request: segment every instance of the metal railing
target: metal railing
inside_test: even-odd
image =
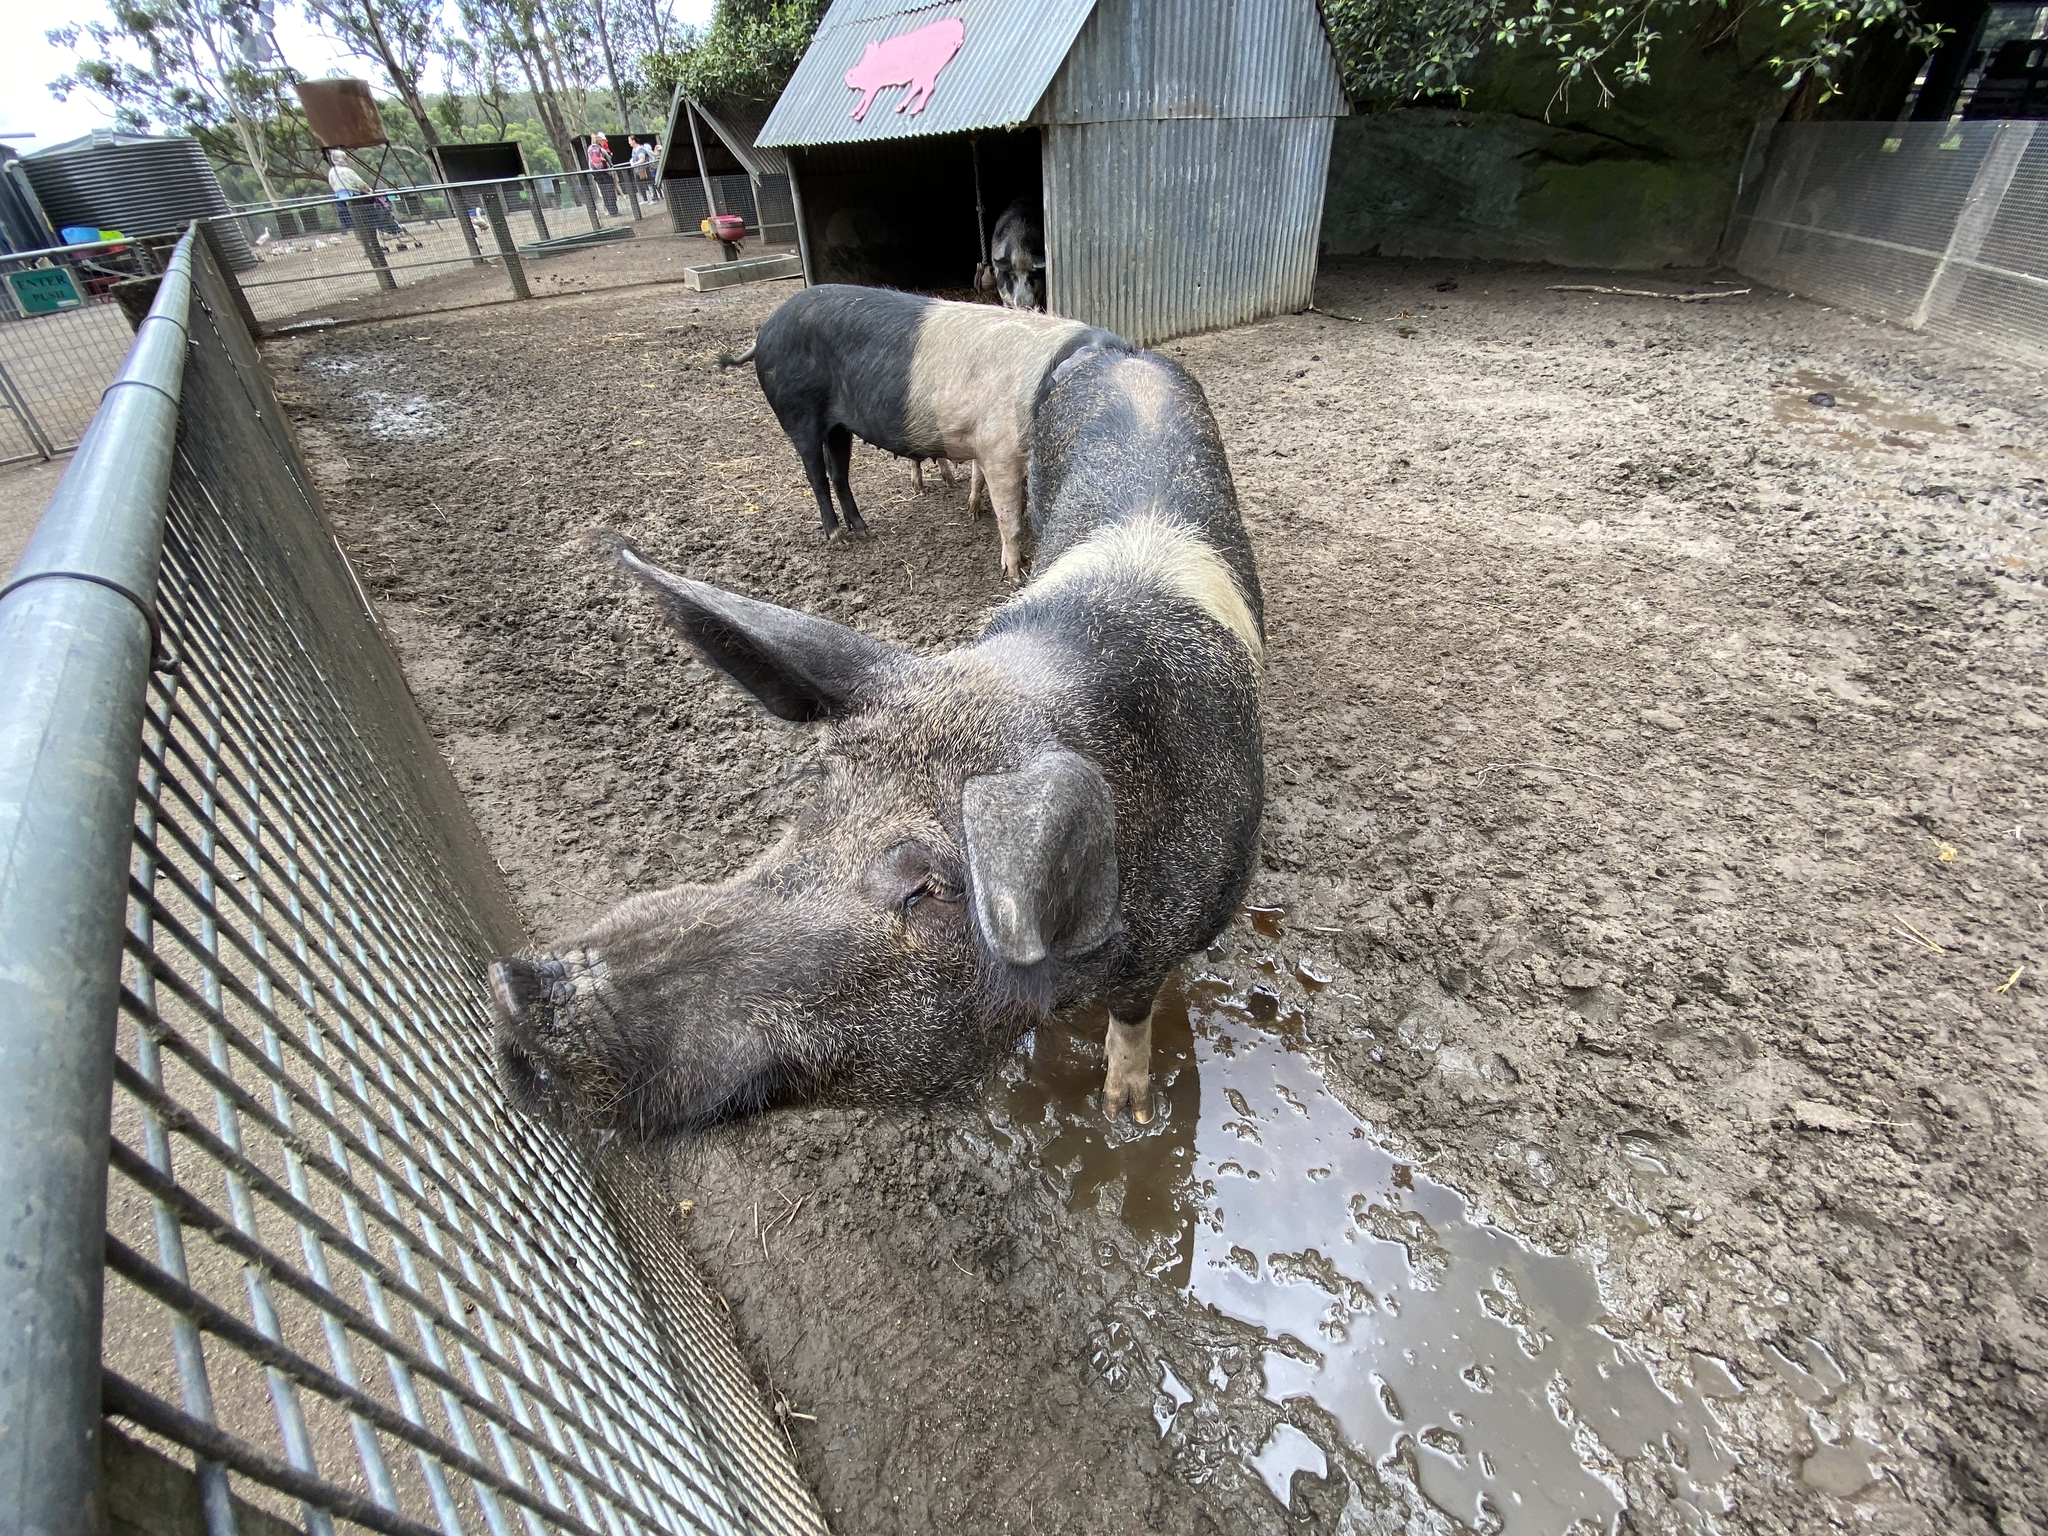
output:
[[[529,296],[528,264],[614,240],[683,236],[706,263],[721,259],[699,232],[708,203],[702,181],[641,182],[623,167],[485,183],[448,183],[385,189],[353,201],[318,197],[236,210],[231,219],[259,261],[241,280],[255,314],[265,324],[313,317],[319,309],[458,274],[464,268],[494,267],[500,275],[464,298]],[[716,211],[740,214],[751,236],[770,244],[794,242],[795,218],[786,177],[763,177],[758,189],[746,176],[712,177],[711,199]]]
[[[823,1531],[657,1192],[512,1109],[494,1076],[484,960],[523,941],[508,899],[312,492],[228,280],[188,237],[0,606],[0,1032],[0,1528],[26,1536],[98,1536],[102,1414],[123,1426],[109,1470],[149,1453],[188,1465],[207,1536],[287,1526],[318,1536],[349,1526],[400,1536]]]
[[[703,181],[639,182],[622,166],[611,171],[528,177],[499,183],[447,183],[385,189],[347,202],[325,195],[245,208],[215,221],[218,253],[244,265],[239,286],[254,321],[263,326],[350,315],[349,305],[409,288],[414,310],[532,295],[529,264],[617,240],[679,239],[690,264],[720,262],[720,251],[699,232],[708,211],[741,215],[750,237],[770,246],[795,242],[795,213],[787,177],[713,176],[708,201]],[[131,332],[113,296],[119,281],[157,274],[172,238],[153,236],[0,256],[0,463],[56,456],[74,448],[127,351]],[[579,274],[579,292],[596,287],[647,281],[650,273],[625,260]],[[16,296],[13,274],[26,275],[25,302]]]
[[[2048,364],[2048,124],[1987,120],[1952,123],[1843,122],[1766,125],[1752,139],[1735,208],[1723,245],[1723,258],[1744,274],[1813,298],[2021,361]]]

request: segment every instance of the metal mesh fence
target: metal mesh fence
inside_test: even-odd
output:
[[[107,247],[86,247],[46,256],[0,256],[0,428],[0,462],[55,455],[76,446],[127,351],[133,333],[109,291],[122,278],[156,272],[157,265],[148,247],[137,242]]]
[[[1723,253],[1737,269],[1764,282],[1996,353],[2036,363],[2048,362],[2048,131],[2034,121],[1977,121],[1957,123],[1802,123],[1760,128],[1752,142]]]
[[[147,687],[130,855],[107,1199],[103,1381],[104,1411],[194,1468],[209,1536],[232,1536],[237,1505],[278,1517],[311,1536],[355,1527],[406,1536],[822,1531],[822,1524],[684,1252],[659,1193],[511,1109],[494,1075],[484,960],[521,941],[516,918],[310,489],[226,280],[198,261],[155,608],[159,653]]]
[[[392,188],[347,201],[324,196],[247,209],[215,221],[224,247],[252,261],[239,282],[250,320],[261,325],[349,317],[351,304],[410,289],[416,310],[529,295],[528,265],[615,241],[656,239],[674,242],[688,264],[719,264],[722,252],[699,232],[708,208],[702,181],[646,182],[621,169],[478,183]],[[157,274],[167,239],[105,243],[0,257],[0,463],[59,454],[75,447],[127,351],[131,332],[111,292],[122,279]],[[715,211],[741,214],[748,238],[770,246],[793,245],[797,236],[788,177],[712,177]],[[617,275],[578,273],[580,289],[646,281],[648,271],[619,261]],[[18,292],[11,275],[28,279]]]
[[[606,171],[534,176],[512,181],[389,189],[348,202],[319,198],[237,212],[232,221],[258,257],[258,266],[241,278],[253,312],[261,323],[308,318],[325,306],[367,298],[475,268],[497,268],[488,296],[524,293],[509,269],[614,240],[685,237],[687,254],[709,264],[720,255],[699,233],[706,205],[701,182],[640,182],[627,167]],[[772,244],[794,242],[795,224],[787,177],[765,178],[762,199],[772,222],[764,233],[749,177],[714,177],[719,211],[743,214],[749,236]],[[492,220],[495,198],[502,228]]]

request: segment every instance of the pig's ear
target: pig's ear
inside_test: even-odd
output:
[[[613,533],[587,535],[586,542],[643,581],[657,595],[665,615],[705,663],[723,672],[779,718],[808,723],[848,712],[867,684],[909,662],[903,652],[828,620],[739,596],[668,572],[646,561],[630,543]]]
[[[993,952],[1012,966],[1030,967],[1051,956],[1070,958],[1096,949],[1118,930],[1118,892],[1114,806],[1103,776],[1082,756],[1062,748],[1043,753],[1020,771],[969,778],[963,789],[963,822],[975,915]]]

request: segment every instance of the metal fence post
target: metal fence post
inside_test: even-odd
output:
[[[27,400],[7,373],[4,366],[0,364],[0,398],[21,425],[36,452],[46,461],[52,458],[56,450],[34,415]]]
[[[483,188],[483,201],[496,245],[504,264],[515,297],[522,299],[531,297],[520,257],[508,226],[500,187],[494,184]]]
[[[465,196],[452,189],[445,189],[443,194],[452,215],[460,227],[465,244],[474,265],[480,267],[489,265],[483,256],[474,228],[470,220]]]
[[[99,1489],[103,1260],[114,1048],[138,753],[155,624],[155,595],[187,346],[192,251],[189,236],[169,265],[154,307],[0,599],[0,648],[10,683],[0,694],[0,1146],[5,1148],[7,1199],[0,1207],[0,1527],[23,1536],[91,1536],[102,1528]]]
[[[585,199],[585,207],[589,217],[591,228],[594,232],[603,228],[598,211],[599,191],[593,174],[587,172],[582,175],[582,188]]]
[[[380,288],[386,291],[395,291],[397,284],[389,266],[375,227],[375,199],[369,195],[349,199],[348,208],[355,231],[369,263],[376,275]]]
[[[1971,263],[1976,262],[1995,223],[2003,201],[2039,125],[2032,121],[2001,121],[1977,171],[1944,250],[1915,309],[1906,323],[1910,329],[1924,330],[1930,321],[1945,318],[1954,306]]]

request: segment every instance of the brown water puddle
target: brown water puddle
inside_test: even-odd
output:
[[[1674,1400],[1643,1365],[1600,1329],[1604,1312],[1590,1268],[1575,1259],[1537,1253],[1498,1229],[1473,1222],[1460,1195],[1394,1159],[1326,1088],[1300,1037],[1300,1016],[1263,983],[1244,994],[1215,977],[1193,977],[1163,998],[1154,1019],[1154,1121],[1146,1128],[1101,1117],[1100,1019],[1040,1030],[1012,1071],[995,1116],[997,1129],[1031,1142],[1042,1170],[1072,1209],[1093,1208],[1111,1191],[1153,1277],[1264,1334],[1263,1395],[1276,1404],[1305,1395],[1329,1411],[1356,1453],[1415,1466],[1422,1493],[1447,1514],[1480,1530],[1555,1532],[1587,1518],[1605,1527],[1622,1507],[1620,1463],[1651,1453],[1670,1464],[1684,1499],[1706,1513],[1726,1510],[1718,1485],[1735,1466],[1699,1393]],[[1281,1500],[1293,1467],[1320,1468],[1323,1447],[1286,1424],[1247,1461]],[[1162,1435],[1188,1401],[1188,1390],[1167,1370],[1161,1385]]]
[[[1886,447],[1924,452],[1931,437],[1966,435],[1971,430],[1962,424],[1910,409],[1852,381],[1807,370],[1798,370],[1779,383],[1771,409],[1775,420],[1792,425],[1821,429],[1822,436],[1836,440],[1835,446],[1846,448]],[[1810,403],[1814,394],[1831,394],[1835,403],[1830,407]]]

